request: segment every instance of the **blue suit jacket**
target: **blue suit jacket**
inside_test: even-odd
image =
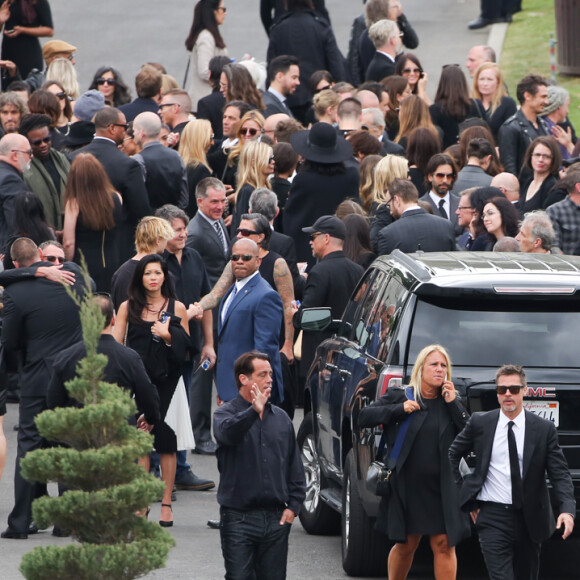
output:
[[[234,376],[234,362],[240,355],[251,350],[258,350],[269,355],[274,377],[271,396],[271,402],[276,403],[283,401],[283,386],[279,347],[279,336],[283,314],[283,306],[280,296],[258,273],[235,296],[222,323],[222,309],[234,287],[233,286],[223,298],[220,305],[218,323],[217,375],[216,381],[218,394],[222,400],[229,401],[236,397],[238,393]]]

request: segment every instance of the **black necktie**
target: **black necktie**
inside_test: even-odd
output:
[[[220,240],[224,254],[228,253],[227,252],[224,235],[220,225],[218,221],[214,222],[214,226],[217,234]]]
[[[448,219],[448,216],[444,206],[445,202],[445,200],[443,199],[441,199],[438,204],[441,217]]]
[[[511,476],[512,490],[512,504],[515,509],[521,509],[523,505],[523,489],[518,456],[515,435],[513,431],[514,422],[510,421],[508,424],[508,446]]]

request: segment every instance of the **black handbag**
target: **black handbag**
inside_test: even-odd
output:
[[[394,480],[396,476],[396,464],[409,426],[414,413],[410,413],[401,424],[393,447],[386,462],[376,460],[371,463],[367,471],[366,482],[367,489],[378,496],[389,498],[391,494]],[[383,429],[377,452],[377,457],[383,457],[385,442],[385,433]],[[411,387],[406,387],[407,400],[414,400],[413,391]]]

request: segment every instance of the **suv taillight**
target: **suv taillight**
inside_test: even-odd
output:
[[[387,389],[393,387],[402,387],[402,374],[400,373],[393,372],[393,370],[387,370],[379,379],[377,386],[376,400],[385,394]]]

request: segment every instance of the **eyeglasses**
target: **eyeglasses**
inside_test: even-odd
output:
[[[227,90],[228,88],[228,83],[222,83],[220,80],[219,86],[220,90]]]
[[[519,394],[521,390],[525,388],[525,386],[523,385],[509,385],[507,386],[498,386],[496,387],[497,393],[501,395],[505,395],[508,390],[509,390],[511,394],[515,395]]]
[[[110,79],[100,78],[98,79],[97,80],[97,85],[101,86],[106,84],[112,86],[113,86],[116,84],[116,80],[114,79]]]
[[[46,255],[42,257],[44,258],[43,259],[52,263],[56,263],[57,262],[60,264],[64,264],[66,258],[59,256]]]
[[[385,201],[385,205],[390,209],[392,203],[394,198],[392,196],[387,200]]]
[[[249,128],[243,128],[240,130],[240,134],[245,136],[249,135],[253,137],[254,136],[259,132],[263,132],[263,129]]]
[[[31,146],[36,147],[40,146],[42,143],[46,143],[46,144],[51,142],[51,136],[47,136],[47,137],[41,139],[37,139],[32,141],[30,141]]]
[[[74,59],[74,55],[72,54],[70,54],[67,56],[66,57],[69,61],[73,61]]]
[[[318,88],[314,91],[316,95],[317,94],[324,90],[331,89],[331,85],[329,84],[320,88]]]
[[[109,125],[114,126],[120,127],[122,128],[126,131],[127,130],[129,125],[126,122],[125,124],[119,123],[112,123]]]
[[[541,159],[551,160],[552,159],[552,155],[551,154],[537,153],[533,153],[532,156],[532,158]]]
[[[224,15],[227,11],[227,8],[223,6],[221,6],[217,8],[217,10],[225,12],[224,13]]]
[[[323,232],[317,232],[310,234],[310,238],[313,242],[316,238],[317,237],[323,235],[325,235],[325,233]]]
[[[252,255],[248,255],[232,254],[230,258],[231,262],[239,261],[240,259],[245,262],[248,262],[257,257],[258,256]]]
[[[178,105],[178,103],[164,103],[166,104],[160,104],[158,108],[162,110],[164,107],[175,106],[173,105]]]
[[[31,159],[33,156],[33,152],[31,149],[26,151],[20,150],[11,150],[12,152],[16,152],[24,154],[27,154]]]
[[[406,68],[402,70],[402,73],[405,74],[421,73],[423,71],[419,68],[415,68],[411,69],[410,68]]]
[[[469,206],[458,206],[457,209],[460,210],[469,210],[473,211],[475,209]]]
[[[55,95],[59,100],[63,100],[67,98],[67,96],[65,92],[60,92]]]
[[[251,235],[258,234],[258,232],[254,230],[252,230],[245,228],[238,228],[236,231],[237,234],[241,234],[243,237],[247,237]]]
[[[439,178],[437,179],[442,179],[447,178],[445,179],[450,179],[454,178],[454,174],[452,173],[435,173],[435,177]]]
[[[498,214],[499,212],[494,210],[490,210],[487,212],[483,212],[482,215],[484,217],[489,217]]]

